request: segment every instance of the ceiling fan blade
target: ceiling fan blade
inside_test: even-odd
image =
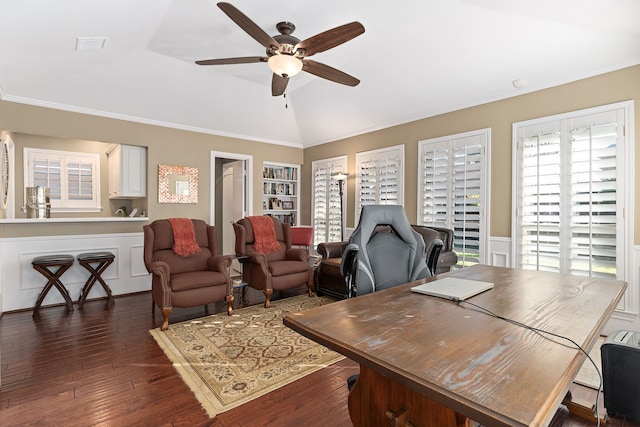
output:
[[[273,73],[272,82],[272,95],[275,96],[279,96],[283,94],[285,92],[288,82],[289,79],[281,76],[277,74]]]
[[[304,56],[310,56],[316,53],[322,52],[344,43],[352,39],[365,32],[364,26],[358,22],[353,22],[326,31],[299,42],[294,49],[304,49]]]
[[[252,57],[245,57],[227,58],[217,59],[201,60],[195,61],[196,64],[201,65],[216,65],[239,64],[250,63],[265,62],[269,61],[267,57],[254,56]]]
[[[334,68],[318,62],[306,59],[303,59],[303,71],[316,75],[316,76],[342,84],[350,86],[357,86],[360,82],[360,80],[352,76]]]
[[[273,46],[276,48],[280,48],[280,44],[270,36],[254,22],[231,4],[224,2],[216,3],[220,9],[226,14],[241,28],[248,34],[263,46],[268,49]]]

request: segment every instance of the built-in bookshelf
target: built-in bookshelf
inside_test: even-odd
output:
[[[293,225],[298,225],[299,217],[299,178],[300,166],[298,165],[271,162],[263,164],[263,213],[270,216],[278,218],[283,222]]]

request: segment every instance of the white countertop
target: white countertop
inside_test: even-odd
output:
[[[0,219],[0,224],[24,224],[57,223],[87,223],[110,222],[142,222],[149,221],[149,217],[87,217],[85,218],[22,218]]]

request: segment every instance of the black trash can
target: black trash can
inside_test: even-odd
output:
[[[626,331],[622,330],[610,335],[601,347],[603,378],[604,405],[609,415],[619,415],[635,420],[640,420],[640,332]]]

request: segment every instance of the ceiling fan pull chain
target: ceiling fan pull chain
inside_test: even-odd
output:
[[[286,91],[284,94],[283,92],[283,96],[285,101],[285,109],[288,109],[288,103],[286,95]]]

